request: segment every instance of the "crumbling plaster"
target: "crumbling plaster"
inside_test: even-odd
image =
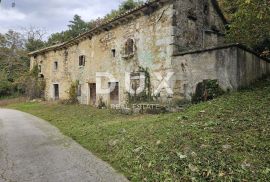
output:
[[[36,59],[32,58],[32,62],[38,62],[42,60],[42,73],[44,76],[47,84],[46,91],[46,99],[53,99],[53,92],[52,83],[60,83],[60,99],[68,99],[68,93],[71,83],[78,80],[82,86],[82,94],[79,98],[81,104],[89,104],[89,92],[88,83],[96,83],[96,72],[108,72],[112,74],[120,84],[120,99],[121,103],[125,103],[126,99],[126,91],[124,86],[125,76],[125,72],[131,72],[138,71],[139,67],[149,68],[151,74],[154,72],[165,72],[171,68],[171,62],[173,51],[173,39],[172,35],[173,31],[172,22],[173,11],[172,4],[167,4],[151,14],[143,16],[107,31],[94,36],[92,38],[84,40],[75,45],[68,47],[64,50],[51,51],[46,53],[43,55],[38,55]],[[125,42],[128,38],[132,38],[135,43],[135,51],[133,56],[129,58],[125,58],[124,51]],[[79,67],[78,62],[79,55],[85,55],[86,61],[86,65],[82,67]],[[52,66],[54,61],[58,61],[59,65],[59,69],[55,71]],[[103,97],[107,104],[109,104],[109,100],[108,95],[98,95],[98,97]],[[153,75],[152,85],[153,89],[158,83]],[[107,87],[108,80],[103,79],[103,86]],[[113,58],[111,50],[116,49],[116,54]],[[65,53],[68,54],[65,60]]]
[[[41,74],[43,74],[46,84],[45,98],[48,100],[54,100],[54,91],[53,84],[59,84],[60,100],[69,99],[69,90],[72,83],[78,81],[81,86],[81,94],[78,98],[81,104],[91,104],[89,84],[96,83],[96,72],[107,72],[111,74],[115,77],[115,81],[119,82],[119,104],[125,105],[128,97],[125,85],[125,72],[137,72],[141,67],[149,71],[151,83],[151,90],[153,91],[159,86],[160,82],[155,75],[156,72],[161,74],[164,78],[169,71],[175,73],[170,82],[173,89],[174,95],[168,94],[164,88],[157,99],[160,102],[170,103],[171,101],[187,99],[190,100],[196,89],[197,84],[205,80],[218,80],[221,87],[225,90],[234,90],[249,85],[257,79],[270,72],[270,64],[260,58],[254,54],[237,46],[232,46],[196,52],[192,51],[198,49],[204,49],[205,47],[221,45],[224,41],[223,35],[225,31],[224,19],[222,19],[213,5],[212,0],[170,0],[161,6],[157,6],[155,10],[151,7],[146,7],[152,10],[148,13],[140,14],[140,16],[134,15],[132,19],[125,18],[120,24],[112,26],[110,29],[101,31],[91,36],[85,36],[70,44],[53,47],[47,51],[41,51],[34,53],[31,57],[31,69],[36,64],[41,65]],[[134,43],[134,54],[125,55],[125,44],[128,39],[132,39]],[[110,106],[110,94],[97,94],[97,102],[101,97],[105,103]],[[85,55],[85,66],[79,66],[79,56]],[[102,78],[102,87],[107,89],[109,80],[106,78]],[[53,65],[56,60],[59,68],[55,71]],[[192,53],[182,54],[186,51],[191,51]]]

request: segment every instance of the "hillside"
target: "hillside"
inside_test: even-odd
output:
[[[270,79],[256,83],[254,87],[238,92],[228,94],[212,101],[191,106],[181,113],[154,115],[127,116],[118,114],[113,111],[101,110],[86,106],[63,105],[44,103],[29,103],[13,104],[8,107],[31,113],[46,120],[59,128],[65,134],[69,136],[104,160],[109,162],[113,167],[122,172],[132,181],[270,181],[270,106]]]

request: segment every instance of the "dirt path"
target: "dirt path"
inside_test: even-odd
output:
[[[47,122],[31,115],[19,111],[4,109],[0,109],[0,182],[25,182],[29,181],[42,182],[82,182],[86,181],[93,182],[116,182],[127,181],[122,175],[118,174],[107,164],[96,157],[88,151],[83,148],[78,144],[69,138],[63,135],[54,127]]]

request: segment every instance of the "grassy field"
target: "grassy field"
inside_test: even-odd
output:
[[[154,115],[124,116],[109,110],[100,110],[86,106],[49,104],[45,103],[25,103],[9,105],[9,107],[30,113],[46,120],[60,129],[64,134],[69,136],[104,160],[111,164],[114,168],[123,173],[132,181],[270,181],[270,80],[258,83],[255,87],[235,93],[227,94],[216,100],[191,106],[181,113]]]

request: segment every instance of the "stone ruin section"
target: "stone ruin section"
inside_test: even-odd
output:
[[[198,85],[206,80],[216,80],[219,86],[224,90],[235,90],[250,84],[264,75],[269,73],[269,63],[249,50],[239,45],[229,45],[223,46],[225,29],[227,23],[215,0],[154,0],[121,15],[69,41],[55,45],[30,53],[31,61],[31,70],[36,64],[39,69],[40,78],[46,81],[45,99],[53,101],[69,99],[70,86],[76,84],[78,101],[82,104],[99,106],[124,105],[131,102],[147,103],[145,102],[168,104],[183,100],[191,100],[197,89]],[[140,81],[140,73],[142,72],[146,75],[145,81],[145,90],[140,94],[131,95],[127,93],[126,82],[126,72],[131,73],[130,82],[133,88],[137,88]],[[101,79],[101,88],[106,88],[111,85],[115,85],[115,89],[108,93],[98,93],[97,73],[108,72],[115,77],[113,81],[106,78]],[[156,73],[164,77],[170,73],[174,74],[168,82],[174,93],[169,93],[163,88],[160,93],[153,95],[161,82]]]

